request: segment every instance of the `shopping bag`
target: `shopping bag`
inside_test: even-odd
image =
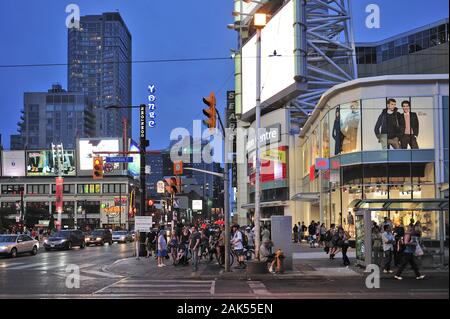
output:
[[[419,257],[423,255],[424,254],[423,250],[419,244],[416,245],[414,256],[415,255],[417,257]]]

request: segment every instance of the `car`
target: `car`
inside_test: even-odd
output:
[[[71,250],[73,247],[78,246],[82,249],[86,247],[85,237],[82,231],[74,229],[73,230],[67,229],[69,230],[62,230],[57,232],[44,241],[44,247],[47,252],[54,249],[60,249]]]
[[[10,235],[0,235],[0,255],[7,255],[14,258],[19,254],[26,253],[31,253],[31,255],[37,255],[39,247],[39,242],[27,235],[16,235],[12,234]]]
[[[102,245],[102,247],[105,243],[109,243],[111,246],[113,242],[112,233],[110,230],[104,229],[95,229],[91,234],[86,236],[85,241],[86,239],[86,244],[87,246],[94,245]]]
[[[112,237],[113,235],[113,242],[122,243],[132,242],[133,240],[132,236],[129,232],[125,231],[114,231]]]

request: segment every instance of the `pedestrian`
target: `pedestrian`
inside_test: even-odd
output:
[[[172,234],[171,241],[170,239],[169,247],[172,259],[173,266],[174,265],[175,265],[177,257],[178,247],[178,237],[175,235],[177,234]]]
[[[384,231],[382,234],[382,240],[384,257],[383,264],[383,272],[386,273],[394,273],[391,269],[391,265],[394,248],[395,238],[389,225],[384,225]]]
[[[398,280],[402,280],[401,275],[409,262],[415,274],[417,280],[421,280],[425,278],[425,275],[421,275],[417,264],[415,260],[415,256],[414,256],[418,243],[412,240],[411,234],[408,230],[405,235],[401,241],[401,245],[405,246],[404,247],[403,252],[402,262],[394,278]]]
[[[326,224],[322,223],[319,229],[319,246],[321,247],[325,247],[325,242],[326,234],[327,230],[325,225]]]
[[[346,232],[342,226],[339,226],[338,231],[337,229],[338,239],[335,245],[341,249],[342,253],[343,263],[344,267],[348,267],[351,264],[349,259],[347,255],[347,251],[349,247],[349,242],[350,236],[348,232]]]
[[[372,244],[373,258],[373,263],[379,266],[381,265],[382,251],[383,247],[382,246],[382,238],[379,227],[377,226],[376,226],[372,228]]]
[[[391,220],[387,217],[384,217],[384,220],[381,226],[383,230],[385,225],[386,227],[386,225],[389,226],[390,229],[394,228],[393,227]]]
[[[261,234],[262,241],[269,240],[270,240],[271,235],[269,230],[267,226],[264,226]]]
[[[301,231],[301,239],[303,240],[305,239],[305,235],[307,231],[307,227],[303,221],[302,220]]]
[[[247,249],[253,249],[254,251],[255,247],[254,234],[251,229],[250,226],[247,226],[246,229],[246,234],[248,242],[247,245]]]
[[[157,261],[158,267],[164,267],[168,265],[164,264],[164,259],[166,258],[167,254],[167,243],[164,230],[160,230],[159,233],[157,247]]]
[[[335,230],[335,225],[334,223],[330,225],[330,228],[327,232],[325,236],[325,242],[326,248],[325,250],[328,255],[329,253],[329,258],[332,259],[334,259],[334,255],[337,248],[335,246],[333,240],[335,234],[336,228]]]
[[[260,261],[266,263],[269,267],[269,272],[271,273],[275,273],[274,267],[275,261],[276,263],[275,254],[270,252],[273,245],[273,244],[270,240],[266,240],[261,244],[259,252],[260,256]]]
[[[313,219],[308,227],[308,237],[310,248],[314,248],[314,244],[316,231],[316,228],[314,220]]]
[[[298,224],[294,224],[293,231],[294,243],[298,243],[298,235],[299,229],[297,225]]]
[[[217,245],[217,250],[218,262],[220,265],[224,265],[225,263],[225,233],[223,227],[224,226],[220,226],[219,231]]]
[[[201,235],[198,231],[198,230],[197,226],[193,226],[191,229],[191,234],[189,242],[189,247],[191,251],[192,260],[193,272],[197,272],[198,268],[198,264],[199,250],[201,242]]]
[[[243,243],[243,235],[239,229],[239,225],[234,224],[232,228],[233,235],[231,241],[232,246],[233,244],[233,249],[238,258],[238,265],[234,268],[241,269],[245,269],[246,265],[244,261],[245,260]],[[267,240],[268,239],[264,239],[264,234],[263,236],[263,241]]]
[[[399,267],[401,263],[402,249],[400,242],[401,238],[403,238],[405,234],[405,228],[402,220],[400,220],[400,224],[395,227],[394,229],[394,233],[395,241],[393,254],[394,256],[394,265],[395,267]]]
[[[151,257],[153,252],[154,252],[155,242],[156,238],[156,234],[152,228],[150,228],[148,234],[147,232],[145,243],[147,250],[147,254],[146,258],[147,258]]]

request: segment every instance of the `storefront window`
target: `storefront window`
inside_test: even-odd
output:
[[[416,148],[421,149],[434,149],[434,116],[433,97],[411,97],[410,115],[409,118],[410,126],[405,128],[405,132],[410,128],[417,141],[412,140],[412,144],[406,145],[408,141],[405,138],[403,148],[414,148],[414,144],[416,144]],[[402,109],[407,110],[407,105],[402,105]],[[403,111],[403,117],[405,116]]]
[[[322,155],[320,155],[324,158],[329,158],[330,156],[330,137],[329,118],[329,114],[331,113],[327,113],[323,118],[321,122],[321,134],[322,148],[321,146],[322,151]]]
[[[358,100],[350,103],[344,104],[340,106],[340,129],[342,141],[342,153],[349,153],[356,152],[361,150],[361,118],[360,101]],[[334,132],[336,136],[339,132]]]
[[[320,149],[319,140],[319,131],[318,127],[315,128],[311,136],[311,160],[310,165],[315,165],[315,163],[316,159],[320,157],[319,153]]]
[[[342,141],[343,139],[341,131],[340,108],[338,105],[337,107],[333,109],[328,113],[329,131],[329,147],[331,156],[335,156],[340,154],[342,149]]]

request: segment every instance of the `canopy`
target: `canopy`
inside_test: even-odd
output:
[[[360,210],[383,211],[439,211],[448,210],[448,200],[436,198],[437,199],[358,199],[354,200],[350,203],[348,207],[349,209]]]

